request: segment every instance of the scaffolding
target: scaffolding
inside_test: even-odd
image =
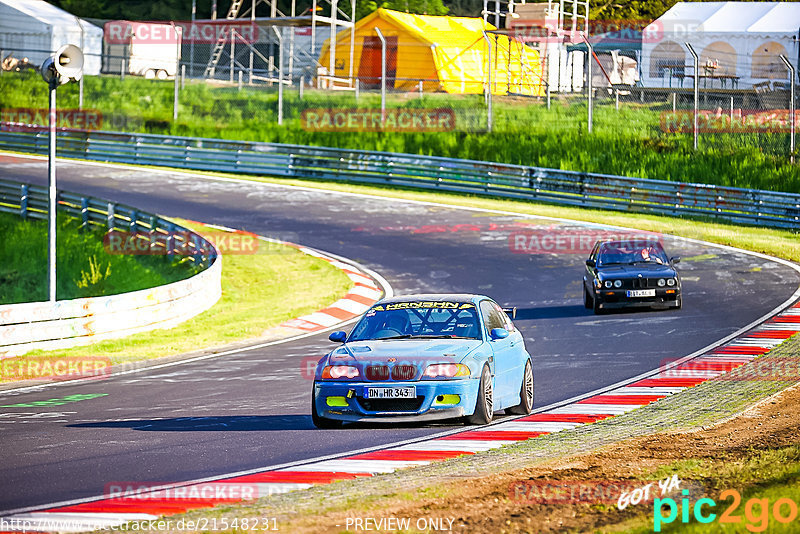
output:
[[[339,6],[340,0],[313,0],[310,14],[298,16],[296,10],[296,0],[291,0],[289,14],[285,13],[278,8],[278,0],[232,0],[225,19],[233,21],[247,19],[253,24],[269,31],[258,33],[269,35],[271,48],[276,44],[281,49],[287,40],[289,46],[288,61],[288,78],[283,82],[291,85],[296,55],[295,46],[295,27],[311,27],[311,41],[310,50],[299,50],[299,54],[316,66],[316,76],[324,75],[332,86],[353,88],[353,71],[352,62],[355,45],[355,22],[356,0],[351,0],[351,9],[349,14],[344,12]],[[214,78],[227,53],[230,64],[229,82],[234,82],[234,71],[236,67],[247,72],[249,83],[258,80],[273,83],[279,80],[273,76],[279,70],[276,66],[274,48],[267,58],[250,42],[238,35],[235,29],[226,27],[214,44],[204,71],[204,78]],[[317,63],[322,44],[319,38],[319,28],[328,27],[330,37],[334,39],[341,28],[350,29],[349,38],[350,69],[347,78],[335,78],[336,59],[335,53],[331,55],[327,68]],[[243,45],[249,49],[249,63],[245,66],[237,61],[236,43]],[[257,56],[268,65],[266,77],[254,75],[254,60]],[[269,17],[256,17],[256,8],[263,4],[269,7]],[[292,28],[288,41],[276,28]],[[216,20],[216,2],[211,18]],[[278,41],[272,42],[273,31]],[[271,26],[276,29],[269,32]]]

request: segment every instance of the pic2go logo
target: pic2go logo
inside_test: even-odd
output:
[[[680,523],[687,524],[690,519],[690,511],[697,522],[704,524],[711,523],[717,519],[717,514],[710,511],[718,506],[716,502],[709,498],[698,499],[692,507],[688,498],[689,490],[683,490],[680,508],[673,498],[654,498],[654,532],[661,532],[662,525],[673,523],[677,518],[680,510]],[[751,532],[763,532],[768,529],[771,517],[781,524],[788,524],[795,520],[798,515],[797,503],[788,498],[779,498],[771,507],[768,499],[751,498],[744,505],[744,527]],[[719,517],[719,523],[739,524],[743,522],[743,517],[737,515],[733,515],[741,503],[741,496],[738,491],[730,489],[722,492],[719,497],[721,501],[732,499],[731,503]]]

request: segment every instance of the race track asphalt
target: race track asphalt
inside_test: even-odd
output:
[[[518,307],[517,323],[534,358],[535,406],[542,406],[611,384],[657,367],[666,360],[687,355],[728,335],[773,309],[794,292],[800,282],[796,271],[766,259],[682,240],[665,239],[669,254],[683,256],[684,309],[677,311],[637,311],[595,316],[582,303],[581,276],[586,253],[533,253],[529,246],[547,236],[593,236],[598,233],[576,223],[560,223],[508,215],[276,185],[208,179],[168,172],[62,162],[59,166],[59,188],[121,202],[164,215],[224,225],[287,240],[351,258],[383,275],[398,294],[421,292],[468,292],[488,294],[502,305]],[[302,358],[322,355],[332,347],[325,332],[307,338],[227,356],[89,382],[18,392],[0,392],[0,430],[2,437],[0,512],[104,494],[104,487],[115,482],[176,482],[298,461],[430,435],[452,428],[453,424],[316,430],[309,419],[311,382],[301,375]],[[0,160],[0,176],[5,179],[46,185],[46,161],[3,156]],[[10,406],[86,393],[105,396],[55,406],[23,407]],[[515,243],[525,243],[525,250],[513,250]]]

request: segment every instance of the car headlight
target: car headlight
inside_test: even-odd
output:
[[[608,280],[604,282],[605,287],[610,289],[612,286],[612,281]]]
[[[466,365],[460,364],[442,363],[440,364],[430,364],[425,370],[423,374],[423,378],[450,378],[466,376],[470,376],[470,370]]]
[[[667,280],[667,285],[671,287],[676,285],[676,279],[672,278],[668,279]]]
[[[336,365],[329,365],[324,368],[321,375],[323,379],[339,379],[343,378],[352,379],[359,376],[359,372],[357,368],[352,366]]]
[[[666,280],[664,279],[659,279],[658,282],[658,286],[660,287],[664,287],[666,284]]]
[[[622,286],[622,282],[621,280],[618,280],[614,281],[614,287],[617,288],[621,288]]]

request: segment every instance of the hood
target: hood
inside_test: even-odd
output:
[[[631,265],[614,265],[606,267],[602,267],[598,269],[598,276],[602,279],[625,279],[638,278],[641,273],[641,278],[672,278],[676,277],[676,270],[671,266],[667,264],[656,264],[638,263]]]

